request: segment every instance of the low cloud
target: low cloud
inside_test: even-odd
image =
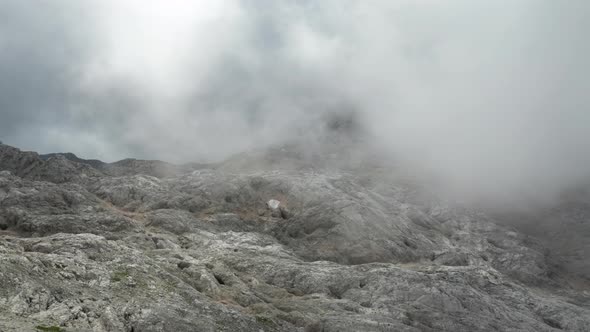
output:
[[[377,143],[391,156],[414,166],[417,172],[438,176],[443,186],[467,197],[493,198],[501,202],[528,197],[551,197],[563,189],[588,179],[590,167],[589,95],[590,79],[590,49],[586,39],[590,6],[585,0],[561,2],[537,0],[505,2],[442,1],[318,1],[137,1],[41,1],[33,3],[11,0],[0,3],[0,139],[17,146],[42,152],[71,151],[83,157],[96,157],[110,161],[126,157],[156,158],[179,162],[218,160],[249,149],[289,141],[323,113],[355,110]]]

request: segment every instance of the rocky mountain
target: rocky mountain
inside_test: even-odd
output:
[[[79,164],[87,165],[107,175],[116,176],[131,175],[139,173],[159,177],[163,177],[177,175],[197,169],[206,167],[209,165],[194,163],[182,165],[177,165],[158,160],[141,160],[130,158],[111,163],[107,163],[94,159],[82,159],[72,153],[52,153],[38,156],[43,160],[47,161],[54,159],[64,158]]]
[[[44,154],[39,156],[41,159],[46,161],[50,159],[55,158],[63,157],[69,160],[82,164],[86,164],[92,167],[99,169],[103,168],[108,163],[95,159],[83,159],[79,157],[72,153],[51,153],[49,154]]]
[[[295,144],[239,155],[219,164],[177,166],[161,162],[129,160],[108,164],[61,154],[42,156],[0,144],[0,331],[447,331],[590,331],[590,281],[588,263],[590,201],[579,195],[557,207],[539,209],[525,215],[496,215],[445,200],[406,173],[383,163],[369,149],[338,149],[336,144],[314,149]],[[555,233],[530,229],[534,219]],[[561,228],[555,220],[565,221]]]

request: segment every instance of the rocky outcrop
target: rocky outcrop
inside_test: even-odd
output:
[[[6,145],[0,144],[0,170],[4,170],[9,171],[13,174],[26,179],[46,181],[57,183],[74,182],[85,182],[92,178],[98,177],[102,175],[100,172],[88,165],[72,162],[62,156],[58,156],[44,160],[36,152],[23,152],[16,148]]]
[[[279,167],[284,163],[275,155],[259,160],[265,167],[237,172],[235,157],[226,164],[159,177],[142,172],[112,175],[65,158],[40,159],[36,154],[2,146],[0,187],[0,331],[22,331],[52,329],[56,331],[497,331],[590,331],[590,289],[582,284],[570,285],[556,264],[552,247],[484,213],[447,202],[387,172],[377,171],[366,164],[340,169],[333,167]],[[292,154],[278,149],[283,156]]]
[[[38,156],[42,159],[46,161],[57,158],[66,159],[77,164],[87,165],[102,173],[112,176],[121,176],[141,174],[160,178],[177,175],[206,167],[208,166],[204,164],[192,163],[181,165],[177,165],[157,160],[142,160],[130,158],[111,163],[107,163],[94,159],[82,159],[72,153],[52,153]]]
[[[46,154],[40,155],[40,158],[44,160],[48,160],[52,158],[61,157],[67,158],[66,159],[77,163],[86,164],[94,168],[99,169],[104,168],[107,164],[107,163],[94,159],[84,159],[80,158],[74,154],[72,153],[49,153],[51,154]]]

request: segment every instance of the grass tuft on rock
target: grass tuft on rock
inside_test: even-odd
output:
[[[65,332],[66,330],[60,327],[56,326],[47,326],[40,325],[36,326],[36,328],[37,330],[47,332]]]

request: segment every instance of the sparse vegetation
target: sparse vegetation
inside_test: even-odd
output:
[[[114,282],[119,282],[127,278],[129,275],[128,271],[115,271],[111,276],[111,281]]]
[[[270,325],[274,325],[275,324],[273,320],[270,318],[265,316],[257,315],[256,314],[256,319],[258,322]]]
[[[47,326],[40,325],[36,326],[36,328],[37,330],[47,332],[66,332],[66,330],[60,327],[56,326]]]

